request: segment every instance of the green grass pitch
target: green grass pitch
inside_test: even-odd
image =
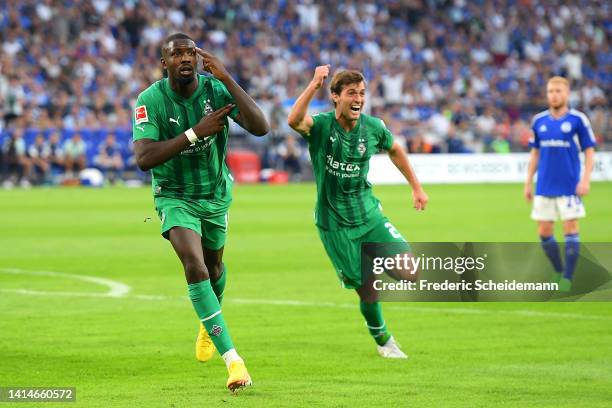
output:
[[[197,406],[420,407],[609,407],[612,400],[612,309],[609,303],[494,303],[490,304],[384,303],[386,322],[411,358],[405,361],[389,361],[378,357],[360,315],[355,293],[341,289],[313,226],[314,184],[281,186],[239,186],[235,189],[225,261],[230,271],[223,309],[233,338],[253,377],[254,387],[234,397],[225,388],[225,366],[219,357],[206,364],[196,362],[193,352],[197,321],[188,299],[180,265],[168,242],[159,236],[159,223],[153,209],[150,188],[0,190],[0,386],[77,386],[77,402],[69,407],[193,407]],[[529,205],[523,200],[521,185],[427,185],[431,203],[423,214],[413,211],[408,187],[380,186],[374,189],[384,206],[384,212],[410,241],[537,241],[534,223],[529,218]],[[583,241],[612,242],[612,183],[594,183],[586,203],[588,216],[581,224]],[[131,287],[129,294],[113,298],[98,296],[109,290],[103,284],[42,271],[109,279]],[[41,404],[18,404],[21,408]]]

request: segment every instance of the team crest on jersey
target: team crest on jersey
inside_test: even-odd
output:
[[[209,332],[209,335],[214,336],[219,336],[222,332],[223,331],[222,327],[221,327],[217,325],[213,325],[213,326]]]
[[[212,106],[211,101],[210,99],[206,99],[204,102],[204,114],[208,115],[214,111],[214,109]]]
[[[358,146],[358,149],[357,149],[361,157],[362,156],[364,155],[366,151],[366,147],[364,143],[360,143]]]
[[[547,130],[547,129],[546,125],[542,124],[539,128],[538,131],[541,132],[546,132]]]
[[[566,121],[561,124],[561,128],[562,132],[567,133],[569,133],[572,129],[571,123],[567,121]]]
[[[148,118],[147,109],[145,105],[142,105],[135,108],[135,124],[139,124],[144,122],[148,122]]]

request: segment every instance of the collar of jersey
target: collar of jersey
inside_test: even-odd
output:
[[[554,121],[560,121],[567,118],[566,117],[570,114],[570,109],[568,109],[566,113],[562,116],[558,118],[554,117],[552,114],[551,110],[549,109],[548,111],[550,119]]]
[[[204,81],[203,76],[198,74],[196,78],[198,81],[198,86],[196,90],[189,98],[185,98],[181,96],[174,92],[174,90],[170,87],[169,80],[166,78],[164,82],[166,83],[164,85],[167,90],[168,95],[175,101],[178,103],[189,103],[196,99],[203,93],[204,89]]]
[[[347,136],[355,132],[359,132],[361,125],[362,119],[362,115],[360,114],[358,121],[355,127],[349,131],[348,132],[344,129],[342,127],[337,120],[335,116],[335,110],[334,112],[333,119],[334,127],[339,131],[341,135],[343,135]]]

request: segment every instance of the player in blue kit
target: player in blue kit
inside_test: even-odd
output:
[[[538,222],[538,231],[544,251],[555,269],[553,281],[559,282],[559,290],[570,291],[574,271],[579,254],[580,246],[578,220],[586,215],[581,197],[588,194],[594,159],[595,138],[589,121],[585,114],[568,107],[570,88],[568,79],[556,76],[550,79],[547,84],[547,97],[549,109],[536,115],[533,119],[532,126],[533,137],[530,141],[531,152],[524,192],[526,199],[533,202],[531,218]],[[558,244],[554,237],[554,222],[558,219],[562,220],[565,237],[565,265],[563,265]],[[534,198],[532,192],[533,178],[536,170],[538,174]],[[579,155],[582,150],[585,156],[584,169],[581,175],[581,164]]]

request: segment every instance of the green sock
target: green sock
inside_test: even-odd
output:
[[[366,321],[369,332],[378,345],[384,345],[391,336],[386,327],[386,325],[383,319],[381,307],[379,302],[371,303],[367,303],[363,301],[360,301],[360,310]]]
[[[220,305],[222,303],[223,297],[226,281],[227,273],[227,269],[224,263],[222,263],[221,276],[215,281],[211,280],[211,284],[212,288],[216,295]]]
[[[218,300],[211,286],[210,280],[208,279],[200,282],[188,285],[189,296],[191,300],[198,317],[205,327],[218,351],[222,355],[229,350],[234,348],[228,329],[223,318]]]

